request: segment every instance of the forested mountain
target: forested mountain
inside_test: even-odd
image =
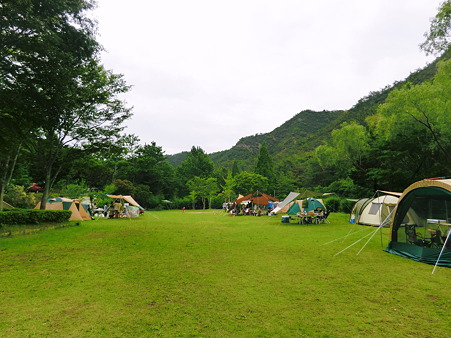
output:
[[[381,90],[372,92],[360,100],[349,110],[341,111],[320,111],[304,110],[269,133],[259,134],[243,137],[230,149],[213,153],[209,155],[217,167],[224,166],[230,168],[234,160],[238,161],[239,166],[241,170],[251,170],[255,165],[261,144],[266,141],[270,153],[274,157],[276,165],[281,166],[281,162],[288,161],[292,163],[306,160],[312,151],[330,137],[331,132],[345,122],[355,121],[364,125],[367,117],[376,113],[377,107],[385,101],[390,92],[405,85],[406,83],[419,84],[432,78],[436,73],[438,61],[449,59],[451,55],[451,51],[449,51],[427,66],[414,72],[404,80],[388,85]],[[168,161],[176,167],[187,157],[188,151],[167,156]]]

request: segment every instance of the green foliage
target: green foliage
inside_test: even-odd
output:
[[[240,171],[237,160],[234,160],[232,166],[231,173],[232,177],[234,177],[240,173]]]
[[[328,211],[333,212],[339,212],[340,210],[341,198],[339,197],[335,197],[329,197],[323,200]]]
[[[214,166],[212,161],[202,148],[193,146],[190,152],[187,157],[177,168],[177,173],[183,177],[186,181],[195,177],[196,176],[203,178],[208,178],[213,174]]]
[[[340,204],[340,209],[339,207],[340,212],[347,213],[351,213],[353,206],[354,208],[355,203],[356,202],[351,200],[345,199],[341,199]]]
[[[5,212],[0,212],[0,225],[25,225],[29,224],[52,223],[56,223],[67,222],[71,215],[71,211],[61,210],[28,210],[15,209]]]
[[[451,44],[451,0],[444,0],[441,5],[438,12],[435,17],[431,21],[431,26],[429,32],[425,33],[424,35],[426,39],[420,46],[427,54],[440,54],[450,48]]]
[[[180,188],[179,195],[188,194],[189,190],[186,185],[187,182],[195,177],[206,178],[212,177],[214,172],[214,166],[213,162],[210,158],[204,151],[202,148],[193,146],[190,152],[185,160],[176,168],[176,172],[177,176],[180,181]]]
[[[268,188],[268,179],[261,175],[251,172],[243,171],[234,177],[233,191],[245,195],[254,192],[258,190],[264,192],[266,192]]]
[[[107,194],[114,194],[115,190],[116,192],[117,187],[113,184],[109,184],[104,187],[104,193]]]
[[[369,149],[369,138],[365,127],[355,122],[348,123],[343,123],[339,129],[333,130],[331,140],[325,144],[318,147],[315,154],[320,165],[324,168],[333,168],[337,170],[344,176],[351,174],[353,170],[360,169],[362,168],[363,159]]]
[[[230,202],[236,199],[237,194],[234,192],[235,183],[233,175],[231,171],[229,171],[227,178],[224,179],[224,184],[221,186],[222,190],[219,196],[223,198],[224,201]]]
[[[184,206],[186,209],[192,206],[192,202],[190,196],[186,196],[182,198],[175,197],[173,200],[170,201],[172,202],[169,207],[171,208],[169,209],[176,209],[181,210]]]
[[[362,196],[366,196],[372,193],[371,191],[356,184],[354,182],[350,177],[346,177],[348,178],[338,180],[330,184],[325,190],[333,192],[339,196],[343,197],[352,198],[359,198]]]
[[[190,196],[193,202],[197,196],[201,198],[203,209],[206,209],[206,201],[208,198],[209,204],[209,208],[211,208],[211,202],[212,198],[216,195],[219,189],[216,178],[203,178],[195,176],[195,177],[187,182],[187,185],[190,190]]]
[[[414,179],[420,179],[426,177],[439,176],[448,171],[451,163],[451,132],[449,128],[449,117],[451,97],[451,77],[451,60],[439,62],[437,75],[432,80],[416,85],[407,85],[392,92],[385,103],[379,107],[377,114],[368,118],[368,122],[378,140],[378,146],[383,152],[375,153],[378,158],[378,167],[386,166],[389,168],[394,165],[403,170],[399,174],[399,180],[402,176]],[[374,170],[373,174],[382,174]]]
[[[254,171],[255,173],[263,176],[267,178],[271,184],[275,176],[274,173],[274,168],[271,156],[270,156],[266,142],[263,142],[261,146]]]
[[[175,176],[175,170],[166,160],[162,148],[153,142],[149,145],[139,146],[134,152],[130,159],[126,161],[125,176],[127,177],[135,184],[145,185],[149,187],[153,194],[158,195],[164,195],[171,198],[174,194]]]
[[[26,192],[23,186],[9,184],[11,185],[8,185],[4,199],[6,202],[17,208],[22,208],[26,209],[28,208],[32,208],[36,205],[36,201],[34,197],[34,194]]]
[[[18,145],[10,136],[13,135],[28,147],[33,149],[40,164],[42,179],[46,182],[41,205],[44,209],[51,187],[56,180],[61,168],[68,165],[81,151],[79,144],[98,143],[120,134],[122,121],[130,117],[131,111],[116,96],[129,90],[121,75],[114,74],[102,66],[98,59],[101,49],[95,39],[96,31],[95,21],[89,18],[87,11],[94,7],[94,2],[82,0],[67,1],[63,0],[19,1],[6,1],[1,3],[2,14],[0,23],[1,41],[0,50],[2,75],[0,79],[0,134],[6,135],[3,161],[7,162],[13,157]],[[2,178],[0,185],[5,183]]]
[[[117,179],[112,182],[115,188],[113,194],[130,195],[134,195],[136,191],[136,188],[132,182],[128,180],[124,179],[125,180],[119,179]]]
[[[83,181],[79,184],[70,184],[65,187],[61,190],[61,195],[72,199],[78,199],[83,196],[87,194],[89,189],[88,188],[85,183]]]

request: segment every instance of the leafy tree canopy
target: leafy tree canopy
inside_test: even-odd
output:
[[[428,54],[440,54],[448,50],[451,46],[451,0],[447,0],[442,2],[436,15],[431,21],[430,31],[424,34],[426,40],[419,46]]]

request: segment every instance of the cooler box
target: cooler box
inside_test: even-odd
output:
[[[289,223],[290,219],[290,216],[282,216],[282,223]]]

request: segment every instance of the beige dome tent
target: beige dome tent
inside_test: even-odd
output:
[[[68,210],[72,212],[72,214],[69,220],[80,220],[78,221],[87,220],[92,220],[92,218],[90,217],[80,201],[67,198],[58,197],[54,198],[48,198],[46,205],[46,210]],[[40,209],[41,203],[42,202],[38,202],[34,209]]]
[[[351,212],[351,224],[353,221],[358,224],[372,226],[380,226],[385,221],[386,225],[390,223],[393,215],[394,210],[402,193],[382,191],[378,191],[375,197],[371,198],[358,200],[355,204]],[[412,224],[416,222],[416,214],[411,210],[409,210],[404,219],[404,223]],[[389,215],[390,219],[386,220]],[[382,195],[378,194],[382,193]]]

